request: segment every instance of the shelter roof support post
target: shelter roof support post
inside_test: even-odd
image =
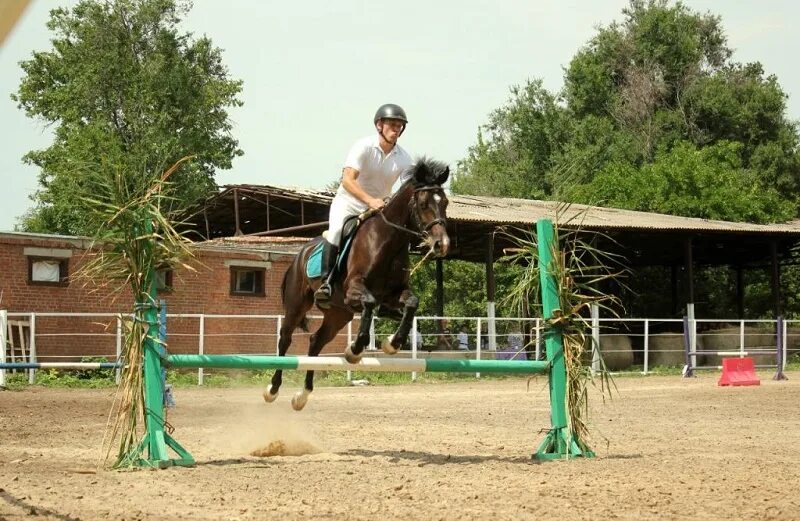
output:
[[[496,290],[495,275],[493,267],[494,253],[494,234],[490,232],[487,242],[485,263],[486,269],[487,310],[487,329],[489,345],[489,350],[496,351],[496,332],[495,309],[495,294]]]
[[[778,258],[778,247],[776,239],[770,242],[771,268],[771,282],[773,301],[773,305],[774,317],[777,318],[782,315],[782,307],[780,286],[781,270]]]
[[[741,320],[744,319],[744,291],[743,268],[740,264],[735,267],[736,275],[736,298],[737,314],[737,318]]]
[[[443,261],[441,258],[437,258],[435,262],[436,295],[436,313],[438,317],[444,316],[444,299],[443,276]]]
[[[235,231],[234,235],[239,236],[243,235],[240,226],[239,201],[238,189],[234,188],[233,193],[234,203],[235,225]]]
[[[444,299],[443,276],[443,261],[441,258],[437,258],[435,262],[435,280],[436,284],[435,293],[435,303],[436,307],[435,312],[436,316],[440,317],[444,317]],[[440,335],[444,335],[444,325],[442,320],[437,320],[436,329]]]
[[[670,272],[671,278],[671,312],[672,316],[677,316],[680,311],[679,300],[679,281],[678,277],[679,271],[678,265],[672,263]]]
[[[771,282],[774,306],[774,315],[776,322],[776,372],[772,380],[785,380],[788,378],[783,374],[784,358],[786,351],[785,340],[786,342],[786,335],[784,331],[786,326],[782,314],[782,303],[780,281],[781,283],[781,269],[778,257],[778,247],[777,240],[773,239],[770,243],[771,267]]]
[[[693,304],[695,299],[694,290],[694,285],[693,256],[692,239],[691,237],[687,237],[684,242],[684,256],[686,280],[686,304]]]
[[[269,194],[265,194],[266,214],[266,231],[270,231],[270,201]]]
[[[205,205],[203,208],[203,213],[205,225],[206,234],[205,238],[206,240],[210,240],[211,238],[209,221],[207,213],[207,208]]]
[[[689,352],[696,352],[696,313],[694,301],[695,297],[694,292],[694,285],[693,256],[692,237],[686,237],[684,244],[684,254],[686,277],[686,318],[685,323],[688,327]],[[685,377],[691,376],[691,368],[696,366],[696,355],[690,355],[691,361],[687,363],[687,368],[684,372]]]

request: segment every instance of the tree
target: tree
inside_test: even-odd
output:
[[[193,155],[195,160],[184,164],[171,180],[179,187],[174,205],[186,207],[215,188],[215,170],[230,168],[233,157],[243,154],[232,134],[227,108],[240,106],[241,81],[230,80],[219,51],[207,37],[196,38],[179,32],[179,23],[192,4],[178,0],[82,0],[72,10],[61,8],[51,10],[48,28],[54,33],[52,50],[37,52],[21,65],[25,73],[14,99],[27,114],[54,126],[55,140],[49,148],[28,152],[23,161],[40,167],[40,188],[33,197],[36,207],[24,217],[23,228],[33,231],[80,235],[91,231],[82,197],[91,193],[84,174],[89,169],[114,168],[130,177],[154,178],[184,156]]]
[[[720,17],[694,11],[682,3],[663,0],[631,0],[620,20],[600,29],[575,54],[564,71],[564,87],[558,92],[548,92],[537,78],[511,90],[510,100],[492,113],[455,175],[450,188],[456,193],[559,200],[679,215],[761,223],[785,221],[797,215],[800,198],[800,138],[797,125],[786,118],[786,95],[775,77],[766,73],[760,63],[738,63],[733,60]],[[720,296],[730,275],[719,269],[699,273],[697,295],[707,286],[707,310],[731,316],[731,303]],[[748,275],[746,292],[753,307],[747,312],[756,316],[769,310],[769,289],[762,278]],[[654,285],[664,281],[663,269],[642,270],[631,283],[633,296],[627,300],[638,307],[637,290],[652,296]],[[785,279],[791,285],[798,275],[788,267]]]
[[[452,186],[454,192],[583,202],[682,215],[762,222],[782,221],[797,213],[800,190],[800,142],[797,126],[786,118],[786,95],[774,76],[766,75],[760,63],[733,63],[720,18],[709,13],[698,13],[681,4],[660,0],[632,0],[623,13],[623,20],[602,28],[576,54],[565,71],[563,91],[555,94],[546,91],[539,80],[529,81],[523,88],[513,87],[510,102],[493,112],[465,160],[461,162]]]
[[[540,80],[528,82],[524,87],[513,87],[511,99],[507,105],[493,112],[488,123],[484,128],[490,136],[486,142],[480,132],[477,144],[470,148],[467,158],[460,162],[459,171],[470,174],[454,176],[451,186],[454,192],[513,197],[542,198],[549,193],[546,176],[555,147],[566,139],[563,123],[563,108],[558,105],[557,98],[544,89]]]
[[[763,222],[771,220],[789,220],[794,214],[795,208],[791,201],[784,200],[775,188],[761,186],[757,173],[743,168],[739,143],[722,141],[714,145],[699,149],[690,143],[683,141],[675,144],[672,149],[659,152],[654,161],[637,168],[625,163],[612,163],[597,174],[589,183],[575,186],[570,196],[572,201],[637,210],[703,218],[753,222]]]

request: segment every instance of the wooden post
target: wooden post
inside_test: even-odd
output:
[[[679,292],[678,271],[678,267],[674,262],[671,266],[671,298],[672,316],[678,316],[680,309],[678,302],[679,302]]]
[[[444,316],[444,305],[443,272],[443,260],[437,257],[435,266],[436,266],[435,276],[436,282],[436,315],[440,317]],[[439,332],[442,333],[441,321],[439,321]]]
[[[693,268],[692,237],[686,237],[684,245],[684,256],[686,272],[686,304],[694,303],[694,299]]]
[[[782,315],[782,308],[780,286],[780,280],[781,272],[778,260],[777,241],[773,239],[770,243],[771,263],[771,280],[773,299],[774,318],[776,318]]]
[[[234,235],[239,236],[243,235],[243,234],[240,228],[239,202],[238,189],[234,188],[233,190],[234,202],[235,224],[235,231]]]
[[[737,316],[740,320],[744,319],[744,291],[743,272],[743,268],[741,265],[737,265],[735,269],[736,273],[736,294]]]
[[[208,218],[207,213],[207,209],[204,205],[203,212],[203,214],[205,223],[206,235],[206,240],[210,240],[211,239],[210,232],[210,227]]]
[[[495,279],[493,265],[494,249],[493,245],[494,239],[494,235],[490,233],[487,238],[487,246],[485,252],[486,281],[487,299],[487,329],[489,350],[493,351],[496,350],[496,332],[495,309]]]
[[[270,201],[269,194],[265,194],[266,212],[266,231],[270,231]]]

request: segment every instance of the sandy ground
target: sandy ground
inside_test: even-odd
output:
[[[686,381],[677,376],[617,379],[619,393],[610,404],[594,398],[593,413],[596,459],[536,463],[529,459],[550,421],[545,379],[536,379],[528,391],[525,379],[438,384],[316,389],[304,411],[292,412],[288,402],[293,390],[286,387],[276,403],[263,404],[259,389],[177,389],[178,408],[169,413],[176,437],[199,461],[195,468],[94,473],[111,397],[110,391],[29,389],[21,392],[0,391],[0,520],[189,519],[563,519],[800,519],[800,373],[790,373],[788,382],[772,382],[764,372],[761,387],[718,388],[714,373]],[[261,458],[250,456],[250,452],[277,440],[315,454]]]

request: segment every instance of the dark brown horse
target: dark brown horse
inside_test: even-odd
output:
[[[400,319],[397,331],[383,342],[382,350],[392,355],[406,343],[419,300],[409,290],[409,246],[412,239],[424,241],[435,256],[446,256],[449,246],[445,212],[448,201],[442,186],[449,176],[449,168],[443,163],[422,158],[409,171],[410,176],[380,211],[366,219],[356,232],[344,271],[337,276],[330,308],[322,311],[324,316],[321,326],[310,337],[308,356],[317,356],[323,349],[353,317],[355,312],[361,312],[360,326],[355,341],[344,351],[347,362],[358,363],[370,339],[370,323],[377,306],[381,313]],[[291,344],[293,331],[300,326],[307,331],[307,314],[314,304],[314,292],[320,284],[320,278],[309,279],[306,274],[307,260],[322,238],[315,238],[302,248],[286,272],[282,283],[282,298],[285,316],[280,332],[279,355],[284,356]],[[307,371],[304,388],[291,399],[294,410],[303,409],[313,388],[313,371]],[[275,401],[282,382],[282,371],[277,369],[263,398],[268,402]]]

